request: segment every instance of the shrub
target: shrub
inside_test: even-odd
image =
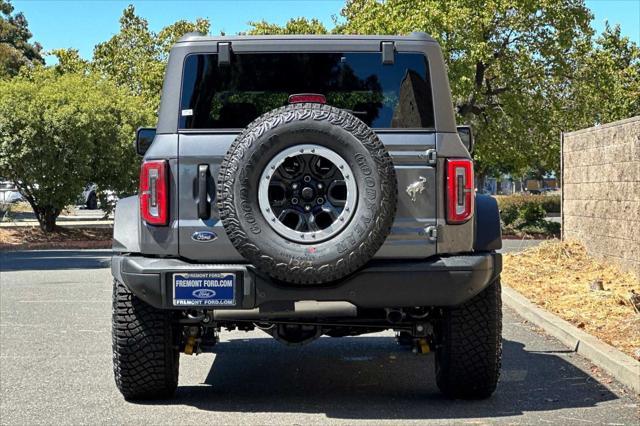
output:
[[[38,67],[10,80],[0,81],[0,176],[13,182],[31,205],[43,231],[53,231],[58,216],[65,206],[75,202],[86,183],[95,182],[101,190],[112,190],[118,194],[134,190],[137,173],[137,159],[131,143],[136,127],[149,123],[152,117],[144,107],[142,101],[120,90],[111,83],[96,76],[81,74],[60,74],[53,69]]]
[[[502,211],[512,205],[516,205],[518,206],[527,203],[534,202],[540,204],[547,213],[560,213],[561,204],[560,195],[553,194],[555,195],[519,195],[497,196],[496,197],[500,210]]]
[[[523,236],[532,235],[537,236],[539,235],[560,238],[560,233],[561,227],[560,223],[544,220],[540,222],[535,224],[525,225],[516,230],[515,234],[519,236]]]
[[[532,235],[559,236],[560,232],[560,224],[544,220],[547,213],[545,205],[555,208],[555,199],[559,202],[559,196],[513,195],[515,196],[497,197],[500,210],[504,234],[525,235]]]
[[[523,204],[519,209],[519,214],[518,219],[522,220],[525,223],[537,223],[543,220],[547,213],[541,204],[535,201],[531,201]]]
[[[509,204],[502,207],[499,204],[501,219],[504,224],[509,225],[513,223],[518,219],[519,213],[519,205],[515,204]]]

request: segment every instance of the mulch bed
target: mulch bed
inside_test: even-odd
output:
[[[640,313],[634,305],[635,294],[640,294],[640,280],[630,272],[623,272],[616,266],[589,256],[584,246],[576,241],[555,241],[542,242],[539,246],[517,253],[503,255],[504,262],[502,276],[503,282],[515,289],[534,303],[566,320],[636,359],[640,360]]]
[[[111,248],[113,228],[69,228],[59,227],[53,232],[49,233],[45,233],[38,227],[12,227],[10,228],[0,228],[0,250],[5,251],[47,249],[96,249]]]

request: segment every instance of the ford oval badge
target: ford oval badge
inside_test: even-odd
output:
[[[213,290],[209,289],[197,289],[192,292],[193,296],[200,299],[206,299],[214,297],[217,293]]]
[[[198,231],[193,233],[191,237],[193,241],[202,242],[209,242],[213,241],[217,239],[217,235],[213,232],[209,231]]]

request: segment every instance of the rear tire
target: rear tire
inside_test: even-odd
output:
[[[480,399],[490,397],[496,388],[501,366],[502,342],[502,328],[501,291],[500,279],[498,278],[479,294],[459,307],[446,309],[443,320],[436,326],[436,382],[442,393],[451,398],[470,399]]]
[[[166,398],[173,395],[177,387],[179,366],[179,350],[175,341],[176,331],[172,321],[172,312],[157,309],[147,304],[138,298],[121,282],[114,280],[113,291],[112,332],[113,366],[116,385],[126,400]]]

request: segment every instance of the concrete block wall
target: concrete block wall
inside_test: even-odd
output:
[[[563,239],[580,239],[594,256],[613,261],[640,277],[640,116],[599,126],[563,134],[562,151],[562,213]]]

